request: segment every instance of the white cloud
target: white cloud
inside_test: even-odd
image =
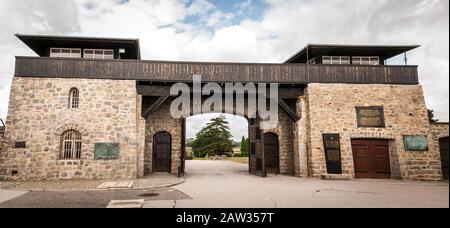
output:
[[[236,8],[237,7],[239,11],[238,13],[240,14],[244,14],[245,12],[252,11],[254,8],[252,4],[253,3],[252,0],[245,0],[240,3],[241,4],[236,4]]]
[[[24,0],[0,1],[0,102],[0,116],[5,117],[8,104],[10,83],[14,68],[14,56],[34,54],[12,35],[17,33],[127,37],[140,38],[143,58],[148,59],[217,61],[272,62],[283,61],[308,43],[350,43],[373,44],[421,44],[421,48],[409,54],[409,63],[419,65],[420,78],[424,88],[428,106],[436,111],[441,120],[448,120],[449,112],[449,65],[449,0],[360,0],[356,1],[340,0],[265,0],[268,6],[261,20],[246,20],[237,24],[231,23],[240,10],[249,10],[256,5],[251,1],[243,1],[235,13],[225,13],[206,0],[195,0],[190,6],[187,0],[132,0],[125,4],[123,0],[49,0],[35,1]],[[187,23],[186,18],[198,18],[194,23]],[[205,122],[206,118],[199,118],[198,124]]]

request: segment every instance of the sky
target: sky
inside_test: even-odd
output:
[[[362,44],[418,44],[422,47],[408,53],[409,65],[419,65],[419,77],[424,89],[427,106],[434,110],[441,121],[449,121],[449,0],[443,0],[193,0],[0,0],[0,117],[5,119],[7,115],[9,94],[14,67],[14,57],[36,55],[13,36],[17,33],[38,34],[139,38],[141,43],[142,59],[154,60],[225,61],[240,62],[277,63],[282,62],[309,43]],[[238,139],[247,134],[247,123],[243,118],[227,116],[230,121],[234,138]],[[192,137],[212,116],[192,116],[188,121],[187,137]]]

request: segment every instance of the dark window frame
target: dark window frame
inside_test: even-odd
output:
[[[384,107],[382,106],[358,106],[354,109],[356,109],[357,125],[358,128],[386,128],[385,114]],[[375,110],[380,111],[381,115],[380,117],[381,119],[381,125],[363,125],[361,122],[361,117],[362,119],[361,112],[363,110]]]

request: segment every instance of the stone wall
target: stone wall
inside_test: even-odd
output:
[[[354,169],[351,139],[360,138],[390,139],[391,167],[392,177],[411,180],[440,180],[442,176],[439,153],[436,148],[431,132],[423,92],[421,86],[393,85],[362,85],[340,84],[309,84],[307,89],[308,129],[308,163],[310,176],[319,177],[327,173],[322,134],[327,133],[339,133],[341,137],[341,143],[343,174],[354,177]],[[357,128],[356,106],[384,106],[386,128]],[[403,135],[427,135],[430,150],[426,152],[408,152],[404,150]]]
[[[432,123],[431,125],[431,129],[434,139],[438,141],[438,140],[442,138],[449,137],[449,123]]]
[[[138,142],[137,109],[136,81],[123,81],[88,79],[56,79],[34,78],[21,78],[15,77],[12,84],[11,95],[5,136],[10,140],[11,144],[3,155],[4,159],[0,161],[0,165],[9,179],[20,180],[86,179],[129,178],[137,177],[137,152],[139,148]],[[61,142],[61,135],[67,130],[76,130],[82,133],[82,147],[81,160],[66,161],[60,160]],[[120,158],[116,160],[94,160],[94,143],[120,143]],[[76,109],[68,109],[69,93],[72,88],[78,88],[80,92],[80,107]],[[22,149],[13,148],[14,141],[26,141],[26,148]]]

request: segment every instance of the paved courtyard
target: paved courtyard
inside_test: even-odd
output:
[[[175,207],[235,207],[239,208],[254,207],[266,208],[339,207],[440,207],[449,208],[449,184],[441,182],[411,182],[387,180],[328,181],[313,179],[303,179],[281,175],[262,178],[248,175],[248,165],[221,161],[189,161],[186,165],[188,174],[185,183],[174,188],[190,196],[192,200],[175,201]],[[172,206],[167,202],[147,201],[143,206],[148,207],[155,207]]]
[[[186,161],[187,173],[184,183],[173,187],[148,190],[132,191],[36,191],[30,192],[22,191],[0,191],[0,208],[5,207],[107,207],[112,200],[144,200],[143,208],[198,208],[207,207],[220,208],[224,207],[229,208],[281,208],[290,207],[294,208],[313,207],[362,207],[434,207],[449,208],[449,182],[412,182],[387,180],[328,181],[313,179],[303,179],[279,175],[262,178],[249,175],[247,165],[226,161]]]

